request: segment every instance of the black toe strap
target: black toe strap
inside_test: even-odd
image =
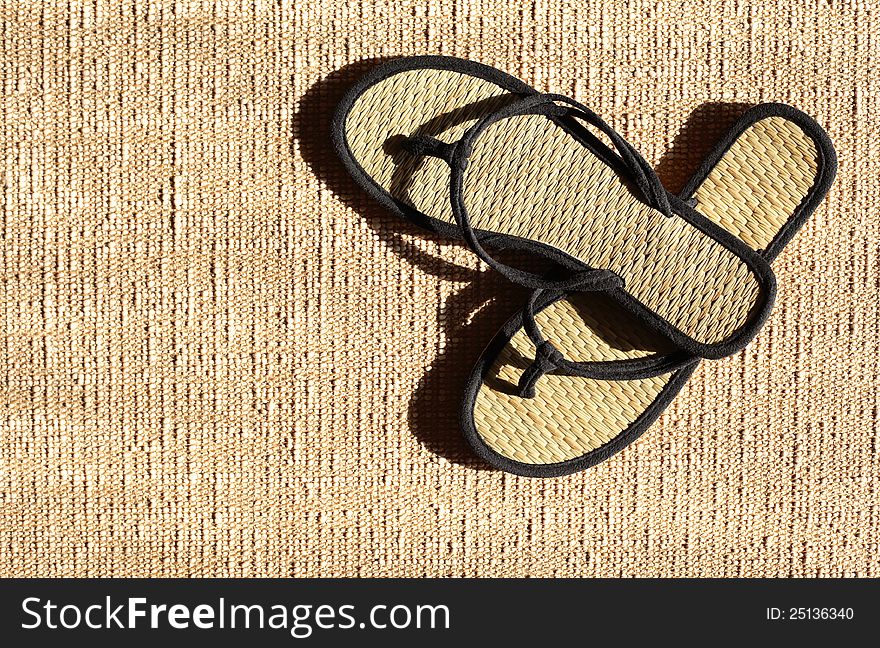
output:
[[[474,142],[492,123],[518,115],[538,114],[551,118],[568,118],[584,121],[595,126],[609,137],[616,147],[622,164],[641,191],[645,201],[670,217],[672,213],[665,191],[656,174],[638,152],[593,112],[578,102],[559,95],[537,94],[524,97],[483,118],[468,130],[462,139],[451,146],[424,136],[416,136],[408,140],[416,150],[430,151],[439,157],[446,155],[451,169],[450,186],[451,208],[457,224],[466,243],[479,258],[510,280],[530,289],[563,290],[607,290],[622,287],[622,279],[612,271],[592,268],[583,264],[583,269],[564,279],[554,280],[509,266],[493,258],[484,248],[472,225],[470,215],[464,201],[464,173],[468,165]]]
[[[454,149],[454,144],[450,144],[431,136],[425,135],[415,135],[404,140],[401,145],[403,149],[413,155],[420,156],[430,156],[439,158],[451,164],[452,156]]]
[[[523,398],[533,398],[535,395],[535,384],[540,377],[547,373],[556,369],[564,360],[563,354],[556,349],[550,342],[544,341],[536,347],[536,352],[535,359],[522,374],[518,385],[519,391],[518,395]]]
[[[634,380],[645,379],[676,371],[696,361],[694,357],[682,350],[678,350],[667,353],[657,353],[638,358],[619,360],[591,361],[582,362],[569,360],[549,341],[544,337],[536,320],[537,313],[567,296],[566,292],[551,293],[540,289],[533,291],[521,313],[522,327],[535,347],[535,357],[520,377],[517,395],[523,398],[533,398],[536,394],[536,383],[546,373],[553,372],[563,375],[576,376],[598,380]]]

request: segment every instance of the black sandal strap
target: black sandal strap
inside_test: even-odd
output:
[[[492,257],[483,247],[473,228],[462,195],[462,180],[472,149],[470,145],[461,146],[467,135],[457,143],[449,144],[429,135],[419,135],[408,138],[403,144],[404,148],[414,155],[428,155],[445,160],[452,169],[451,194],[453,214],[467,244],[481,260],[511,281],[532,289],[598,291],[624,287],[622,279],[612,271],[589,268],[571,273],[567,278],[549,282],[545,277],[509,266]],[[529,114],[541,114],[551,118],[573,118],[587,122],[606,134],[616,147],[620,165],[628,171],[630,179],[634,181],[647,202],[668,216],[672,213],[665,190],[655,172],[639,153],[594,112],[578,102],[561,95],[549,94],[527,95],[486,116],[468,131],[479,133],[492,123],[513,116]]]
[[[644,379],[675,371],[694,361],[692,356],[683,351],[677,351],[624,360],[592,361],[581,362],[568,360],[553,344],[544,337],[535,319],[537,312],[553,304],[567,295],[561,291],[543,300],[539,309],[538,300],[546,292],[539,289],[532,292],[521,314],[524,330],[536,349],[535,359],[525,370],[519,379],[517,395],[523,398],[534,398],[536,381],[545,374],[554,371],[558,374],[576,376],[600,380],[627,380]]]
[[[625,167],[629,170],[632,179],[641,191],[646,202],[668,216],[673,215],[665,190],[656,174],[638,152],[596,114],[578,102],[560,95],[550,94],[535,94],[515,101],[486,116],[466,132],[463,138],[453,145],[448,161],[451,168],[450,190],[453,214],[463,237],[473,252],[491,267],[512,281],[531,289],[592,291],[599,290],[611,290],[624,287],[622,279],[610,270],[587,268],[560,280],[549,280],[542,276],[517,269],[497,261],[482,246],[473,228],[463,197],[463,178],[472,150],[472,142],[491,124],[510,117],[529,114],[538,114],[553,118],[573,118],[587,122],[606,134],[615,146]],[[439,155],[448,151],[431,141]],[[425,138],[416,138],[415,144],[425,143]]]
[[[411,154],[417,156],[430,156],[439,158],[451,165],[452,155],[455,144],[449,144],[432,136],[424,135],[417,135],[405,139],[402,144],[402,148]]]

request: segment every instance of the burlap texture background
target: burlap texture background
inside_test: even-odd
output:
[[[2,2],[2,202],[0,384],[0,563],[3,575],[389,575],[582,575],[747,576],[880,575],[880,491],[878,369],[880,82],[869,62],[880,60],[880,13],[874,3],[713,1],[705,3],[540,1],[324,2],[12,2]],[[806,110],[827,128],[839,152],[841,172],[828,200],[775,264],[781,290],[772,320],[743,354],[703,365],[655,427],[622,454],[583,474],[543,482],[501,474],[477,463],[459,438],[455,415],[463,381],[482,347],[523,298],[457,245],[431,239],[389,216],[354,188],[334,159],[325,128],[340,92],[377,58],[424,53],[459,55],[495,65],[543,89],[572,94],[600,112],[654,163],[671,189],[679,187],[709,145],[745,104],[778,99]]]

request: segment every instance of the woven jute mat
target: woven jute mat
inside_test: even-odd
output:
[[[98,2],[3,3],[0,132],[2,155],[0,410],[0,568],[2,575],[469,576],[782,576],[879,575],[880,491],[878,292],[880,284],[880,83],[870,64],[880,57],[880,12],[870,4],[783,1],[680,3],[632,2],[311,2]],[[585,473],[552,480],[530,480],[486,469],[459,439],[457,409],[464,381],[483,346],[525,298],[456,245],[430,238],[392,217],[355,189],[332,152],[326,129],[337,98],[376,59],[424,53],[459,55],[500,67],[541,89],[574,95],[604,116],[654,163],[670,189],[678,189],[722,131],[747,105],[775,99],[800,107],[826,127],[840,154],[839,176],[828,199],[775,263],[780,291],[770,322],[744,353],[704,364],[654,427],[629,449]]]

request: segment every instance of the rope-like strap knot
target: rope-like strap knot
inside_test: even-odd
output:
[[[563,354],[555,348],[553,344],[548,341],[544,341],[536,347],[535,359],[526,369],[521,376],[518,385],[519,390],[518,395],[523,398],[534,398],[536,393],[535,388],[536,382],[545,374],[554,370],[562,364],[565,360]]]
[[[455,144],[450,144],[429,135],[415,135],[405,139],[401,145],[403,149],[412,155],[417,156],[428,156],[440,158],[451,165]]]

